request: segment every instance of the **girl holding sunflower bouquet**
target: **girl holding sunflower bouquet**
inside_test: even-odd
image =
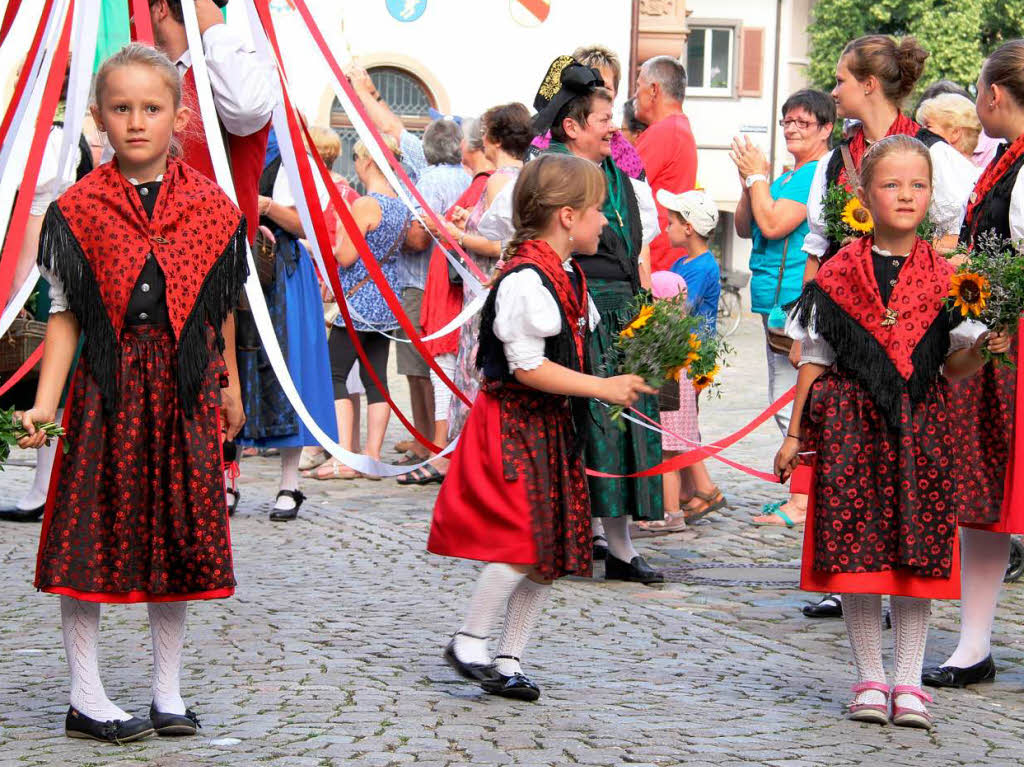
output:
[[[808,255],[804,281],[809,281],[823,264],[851,239],[870,234],[873,226],[870,214],[856,194],[862,160],[868,147],[885,136],[906,135],[917,137],[928,149],[934,171],[934,186],[928,217],[936,241],[944,248],[953,249],[964,206],[978,172],[970,162],[939,136],[923,128],[901,112],[901,106],[913,90],[924,69],[928,53],[912,37],[897,41],[887,35],[868,35],[849,42],[836,66],[836,85],[831,94],[836,103],[838,117],[861,121],[851,134],[818,162],[807,204],[809,233],[804,240],[803,249]]]
[[[1000,354],[1009,348],[1009,338],[946,308],[952,267],[915,233],[927,213],[932,194],[932,158],[925,144],[902,134],[880,140],[865,153],[858,196],[874,219],[874,232],[840,249],[805,288],[786,330],[803,344],[791,427],[775,460],[776,471],[783,480],[795,469],[800,454],[816,456],[807,517],[801,584],[806,591],[842,593],[843,611],[858,676],[848,714],[854,720],[931,728],[920,683],[931,598],[957,598],[956,487],[949,472],[957,450],[945,378],[968,377],[983,366],[986,353]],[[895,642],[895,688],[887,686],[881,651],[881,594],[890,594]]]

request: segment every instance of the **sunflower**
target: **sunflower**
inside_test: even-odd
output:
[[[691,352],[697,352],[701,347],[701,340],[695,333],[691,333],[689,337],[689,346]]]
[[[979,317],[991,292],[989,281],[982,275],[972,272],[963,272],[952,275],[949,297],[953,299],[953,309],[959,308],[965,318],[969,313]]]
[[[719,372],[719,366],[715,366],[712,370],[706,373],[698,375],[692,381],[695,389],[698,393],[714,383],[715,378]]]
[[[873,231],[873,221],[870,212],[865,208],[857,197],[852,197],[847,203],[844,208],[841,217],[842,221],[850,227],[853,231],[864,234],[869,233]]]
[[[645,326],[655,311],[653,306],[644,306],[637,317],[625,328],[620,332],[620,336],[626,338],[630,338],[634,336],[635,331]]]
[[[686,367],[687,362],[682,365],[676,366],[668,370],[666,377],[677,382],[681,380],[681,376]]]

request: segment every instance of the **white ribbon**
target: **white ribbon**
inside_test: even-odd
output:
[[[340,462],[362,473],[390,477],[408,473],[427,464],[429,460],[414,466],[397,466],[385,463],[348,451],[331,439],[315,421],[304,404],[287,367],[271,320],[250,249],[247,244],[249,274],[245,288],[255,322],[269,361],[288,400],[300,419],[319,444]],[[232,182],[226,153],[213,100],[195,9],[192,3],[181,3],[203,126],[217,181],[232,200],[237,200]],[[251,0],[246,5],[256,47],[266,56],[269,45]],[[444,456],[454,450],[456,444],[453,440],[438,456]],[[281,147],[291,143],[288,134],[279,135]],[[303,196],[295,193],[296,200]]]

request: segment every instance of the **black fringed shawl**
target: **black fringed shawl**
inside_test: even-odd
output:
[[[900,272],[897,284],[887,304],[883,305],[873,274],[871,259],[872,238],[866,236],[842,249],[820,269],[815,279],[806,286],[798,303],[799,321],[805,327],[812,325],[834,350],[838,369],[864,386],[892,430],[900,429],[904,393],[913,404],[923,401],[936,382],[949,349],[949,332],[962,319],[946,310],[944,300],[948,292],[952,269],[945,260],[935,254],[927,242],[920,239]],[[895,323],[889,324],[894,313]]]
[[[208,332],[213,332],[219,352],[223,350],[221,326],[234,307],[248,272],[245,250],[246,222],[239,210],[213,182],[177,160],[170,160],[153,216],[147,217],[135,187],[122,176],[114,161],[95,170],[52,203],[44,218],[37,262],[61,281],[70,308],[85,335],[83,358],[103,394],[104,408],[109,414],[117,408],[119,338],[132,289],[149,253],[155,257],[165,276],[168,313],[177,344],[177,381],[182,412],[192,416],[209,362]]]

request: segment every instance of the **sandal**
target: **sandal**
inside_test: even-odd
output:
[[[441,484],[446,476],[435,469],[430,463],[418,468],[407,474],[401,476],[397,479],[397,483],[401,485],[427,485],[433,483]]]
[[[336,479],[343,480],[353,480],[363,477],[361,473],[343,464],[333,457],[316,469],[311,471],[303,472],[302,477],[323,481]],[[328,473],[323,473],[326,468]]]
[[[300,460],[299,471],[311,471],[326,462],[331,456],[323,449],[317,451],[307,450],[303,450]]]
[[[896,704],[897,698],[901,695],[913,695],[923,702],[930,703],[934,700],[932,696],[925,692],[920,687],[908,685],[898,685],[892,689],[892,698],[893,702],[891,720],[893,725],[929,730],[933,728],[933,720],[930,714],[926,711],[903,707]]]
[[[713,486],[712,490],[706,494],[699,491],[695,491],[694,498],[704,505],[695,507],[687,505],[683,510],[685,516],[685,520],[688,524],[701,519],[709,514],[726,506],[727,502],[723,494],[717,486]]]
[[[677,512],[666,511],[662,520],[641,521],[637,522],[637,527],[641,530],[653,533],[664,533],[681,532],[687,528],[685,512],[681,510]]]
[[[794,521],[781,509],[783,502],[765,504],[762,508],[762,513],[761,518],[755,517],[751,518],[751,524],[756,526],[779,527],[785,526],[786,528],[791,529],[798,525],[802,525],[804,521]],[[781,525],[777,520],[781,520]]]
[[[880,704],[866,703],[857,703],[856,698],[848,706],[847,718],[854,721],[885,725],[889,720],[889,700],[891,691],[889,686],[883,683],[870,681],[854,684],[851,689],[855,696],[867,691],[877,691],[885,695],[885,703]]]
[[[392,465],[399,466],[414,465],[420,463],[426,459],[417,456],[413,451],[406,451],[402,457],[396,461],[392,462]]]

